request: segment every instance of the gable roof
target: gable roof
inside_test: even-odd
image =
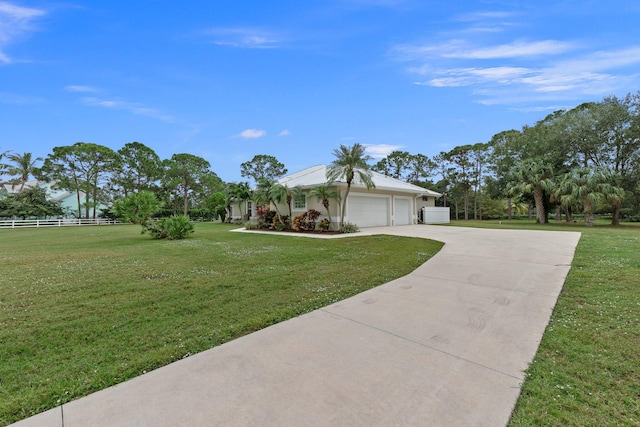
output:
[[[277,183],[291,187],[309,188],[328,183],[326,175],[328,167],[325,165],[317,165],[302,170],[279,179]],[[381,190],[388,190],[392,191],[437,197],[441,196],[441,194],[422,187],[407,183],[374,171],[370,171],[376,189]],[[367,188],[364,184],[358,181],[356,177],[352,183],[352,188]],[[346,181],[337,181],[333,184],[346,184]]]
[[[6,191],[6,193],[11,194],[16,194],[20,191],[21,185],[22,185],[20,181],[12,181],[14,182],[6,183],[2,184],[2,189]],[[28,189],[33,188],[38,186],[38,181],[27,181],[24,183],[24,187],[23,191]]]

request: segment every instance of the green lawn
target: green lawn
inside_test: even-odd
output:
[[[540,226],[528,221],[468,221],[456,221],[453,225],[482,227],[580,231],[582,234],[571,269],[533,363],[527,372],[527,378],[509,426],[640,426],[640,225],[623,225],[619,227],[600,225],[591,228],[573,224],[555,223]]]
[[[261,234],[230,233],[227,225],[198,223],[195,235],[184,241],[152,241],[135,226],[86,227],[0,231],[0,425],[12,422],[132,377],[255,330],[314,309],[404,275],[433,255],[441,247],[438,243],[417,239],[383,236],[322,240]],[[505,228],[582,231],[572,267],[513,414],[510,426],[640,426],[640,226],[624,225],[620,227],[553,224],[541,226],[528,221],[459,221],[451,225]]]
[[[354,236],[342,239],[324,240],[253,233],[230,233],[231,226],[220,224],[197,224],[195,234],[182,241],[155,241],[140,233],[139,226],[109,226],[0,230],[0,424],[4,425],[56,406],[267,326],[340,300],[409,273],[439,250],[442,244],[428,240],[386,236]]]

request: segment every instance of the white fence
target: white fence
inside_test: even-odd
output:
[[[56,226],[60,227],[65,226],[76,226],[99,225],[106,225],[119,224],[119,221],[105,219],[99,218],[94,219],[63,219],[41,220],[0,220],[0,229],[5,228],[39,227],[47,227]]]
[[[450,222],[450,207],[422,207],[422,216],[424,224],[441,224]]]

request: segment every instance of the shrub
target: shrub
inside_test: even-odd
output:
[[[294,218],[293,226],[296,230],[301,231],[311,231],[315,230],[316,222],[317,218],[321,215],[317,210],[311,209]]]
[[[259,223],[254,221],[248,221],[244,223],[244,225],[245,229],[250,230],[260,229],[261,228]]]
[[[359,231],[359,230],[358,226],[349,222],[345,222],[342,227],[340,231],[343,233],[354,233]]]
[[[281,215],[279,218],[276,214],[273,218],[272,222],[273,228],[274,228],[279,231],[289,228],[290,221],[289,220],[289,216],[285,215]]]
[[[276,211],[270,210],[269,211],[268,206],[259,206],[256,208],[258,219],[258,228],[265,229],[274,229],[274,219],[277,215]]]
[[[136,224],[143,224],[155,213],[160,209],[161,203],[152,192],[144,190],[137,193],[131,193],[126,197],[115,201],[112,208],[117,216],[124,221]]]
[[[142,233],[149,232],[154,239],[165,239],[174,240],[186,238],[189,234],[194,232],[194,226],[189,220],[189,218],[181,215],[155,220],[150,220],[144,223]]]
[[[321,231],[328,231],[330,227],[330,223],[331,224],[329,219],[325,218],[326,219],[322,219],[318,224],[318,228],[319,227]]]

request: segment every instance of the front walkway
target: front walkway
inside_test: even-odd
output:
[[[507,423],[520,390],[524,371],[534,356],[571,263],[580,233],[564,232],[493,230],[419,225],[365,229],[364,234],[382,233],[429,238],[447,243],[438,254],[409,275],[330,306],[265,329],[159,369],[142,376],[20,422],[16,426],[232,426],[415,425],[444,426],[502,426]]]

